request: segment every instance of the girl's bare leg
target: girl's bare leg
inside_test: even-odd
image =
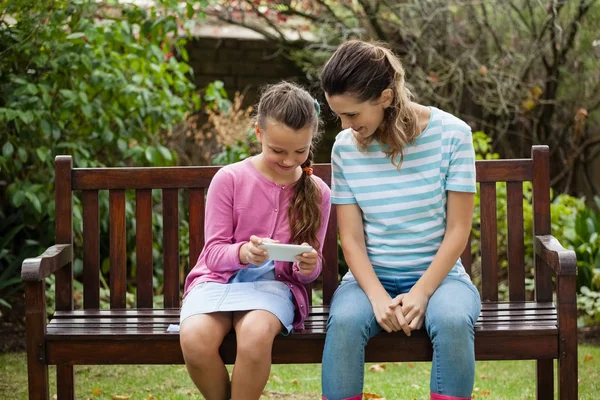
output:
[[[186,318],[180,328],[180,342],[187,369],[193,382],[207,400],[225,400],[230,398],[231,386],[228,372],[219,354],[219,348],[226,334],[230,332],[232,327],[232,313],[218,312],[219,313],[199,314]]]
[[[236,312],[233,316],[233,325],[236,332],[237,348],[237,355],[232,377],[232,400],[256,400],[260,398],[269,377],[271,365],[271,359],[273,340],[282,330],[282,324],[274,314],[263,310],[255,310],[247,312]]]

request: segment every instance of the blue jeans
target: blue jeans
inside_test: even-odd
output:
[[[425,315],[424,325],[433,345],[433,360],[430,378],[430,389],[432,393],[471,399],[474,378],[475,361],[474,354],[474,326],[480,313],[481,305],[479,293],[473,284],[467,279],[448,275],[430,298]],[[322,363],[322,382],[323,396],[329,400],[340,400],[360,395],[363,391],[364,375],[364,348],[368,340],[382,331],[376,320],[371,304],[366,295],[354,279],[341,283],[334,295],[327,324],[327,332]],[[380,278],[381,283],[392,297],[409,291],[416,281],[403,278],[386,279]]]

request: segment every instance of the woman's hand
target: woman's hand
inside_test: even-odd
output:
[[[389,306],[392,300],[392,298],[385,291],[374,298],[370,299],[374,314],[379,325],[388,333],[394,332],[402,330],[402,324],[407,325],[401,312],[392,308]]]
[[[309,276],[313,272],[317,265],[318,261],[318,252],[314,249],[310,252],[306,252],[296,257],[297,263],[298,268],[300,273],[305,276]],[[305,242],[301,245],[310,245]]]
[[[402,326],[403,331],[409,336],[412,330],[416,330],[422,328],[429,299],[427,295],[417,290],[412,290],[407,293],[398,295],[394,298],[389,306],[390,309],[394,311],[396,315],[401,315],[404,317],[406,325]]]
[[[249,242],[241,246],[239,252],[239,259],[241,264],[248,265],[261,265],[268,259],[268,255],[267,251],[263,249],[258,247],[261,243],[278,243],[279,241],[268,238],[260,238],[254,235],[252,235]]]

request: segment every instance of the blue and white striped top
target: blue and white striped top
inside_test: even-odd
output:
[[[458,118],[432,106],[429,124],[412,145],[406,145],[400,171],[386,156],[379,141],[373,140],[364,153],[359,151],[351,130],[344,130],[337,135],[332,151],[332,188],[331,203],[336,204],[350,204],[357,203],[362,211],[367,253],[377,275],[381,277],[420,276],[425,272],[439,249],[445,232],[446,222],[446,191],[476,192],[475,173],[475,158],[470,127]],[[459,258],[449,275],[465,275],[464,269]]]

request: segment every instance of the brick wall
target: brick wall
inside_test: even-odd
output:
[[[283,80],[291,80],[302,84],[307,88],[309,84],[304,78],[304,72],[292,62],[284,57],[276,46],[264,40],[257,39],[239,38],[200,37],[188,42],[189,63],[194,71],[195,83],[198,88],[202,88],[216,80],[220,80],[224,82],[227,93],[231,99],[236,91],[245,92],[244,103],[248,105],[255,105],[258,101],[258,92],[261,86]],[[330,162],[330,151],[335,133],[338,129],[334,120],[326,119],[325,134],[318,147],[315,158],[316,162]],[[323,96],[315,89],[311,89],[312,93],[322,100]]]

